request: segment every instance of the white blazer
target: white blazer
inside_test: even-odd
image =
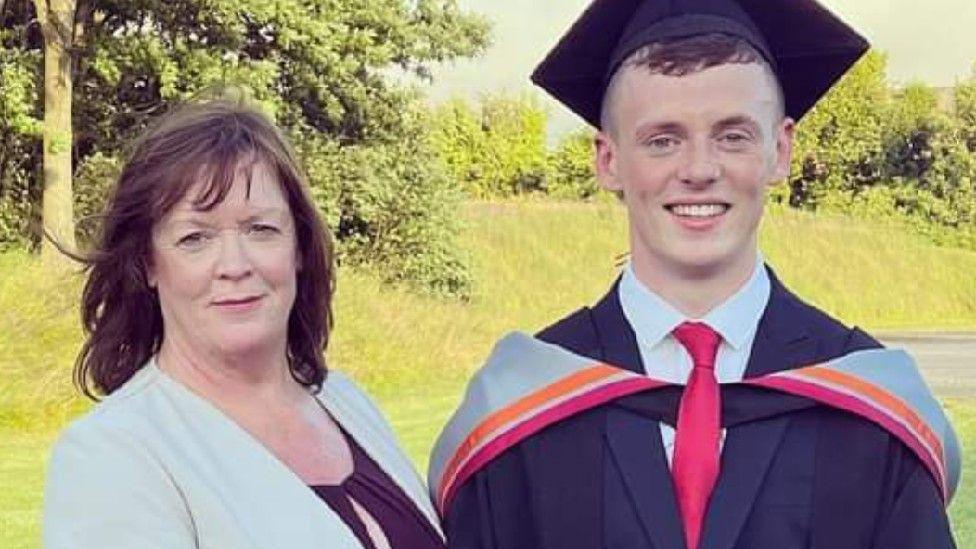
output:
[[[152,361],[88,414],[70,425],[55,444],[49,466],[44,501],[44,546],[48,548],[173,548],[317,548],[362,548],[354,534],[308,486],[253,437],[211,404],[162,372]],[[440,534],[437,517],[418,473],[398,446],[393,433],[377,408],[348,378],[332,370],[317,397],[332,416],[403,490]]]

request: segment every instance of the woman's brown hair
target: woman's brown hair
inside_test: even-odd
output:
[[[214,99],[189,103],[166,115],[136,142],[113,188],[101,220],[101,229],[92,252],[84,257],[87,275],[82,297],[81,311],[86,340],[77,358],[74,373],[75,384],[90,398],[110,394],[132,377],[158,351],[163,339],[163,325],[158,296],[147,280],[147,267],[151,261],[152,228],[197,184],[202,186],[193,204],[206,211],[221,202],[230,190],[237,174],[261,163],[277,177],[288,202],[294,222],[300,269],[297,275],[295,300],[287,324],[287,357],[291,375],[300,383],[314,389],[322,384],[327,373],[323,354],[331,328],[331,300],[334,283],[334,260],[330,237],[311,198],[307,180],[291,146],[272,122],[257,110],[233,99]]]

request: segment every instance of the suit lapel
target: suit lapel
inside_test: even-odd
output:
[[[769,302],[759,323],[750,358],[745,373],[745,378],[757,377],[778,371],[795,368],[804,365],[816,357],[817,339],[809,333],[803,322],[798,320],[798,301],[782,284],[770,269],[768,272],[771,285]]]
[[[618,468],[628,490],[635,514],[639,517],[646,534],[655,548],[667,549],[684,547],[683,534],[671,477],[659,431],[659,423],[616,407],[611,407],[607,414],[606,439],[614,465]],[[615,284],[611,291],[592,310],[592,319],[603,356],[597,357],[607,363],[643,374],[645,373],[634,332],[623,313]]]
[[[607,417],[607,441],[613,463],[618,469],[626,487],[631,502],[647,537],[655,548],[668,549],[684,547],[682,524],[677,508],[673,485],[662,442],[658,432],[658,423],[619,408],[610,408]]]
[[[594,357],[611,365],[626,369],[644,375],[645,371],[639,351],[635,333],[624,315],[618,296],[619,279],[607,295],[596,304],[591,310],[591,317],[597,341],[597,346],[602,356]]]
[[[702,549],[727,549],[733,547],[752,509],[763,480],[791,420],[789,414],[746,424],[729,430],[723,450],[719,482],[712,496],[702,538]],[[795,299],[770,272],[771,284],[770,300],[758,326],[746,374],[747,378],[804,365],[815,359],[817,342],[794,316]]]

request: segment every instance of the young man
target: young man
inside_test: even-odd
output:
[[[600,302],[573,314],[532,337],[516,334],[501,340],[439,441],[432,458],[430,484],[452,548],[784,549],[941,548],[954,546],[944,508],[959,477],[958,447],[950,426],[905,353],[885,350],[863,331],[846,327],[792,295],[764,265],[757,249],[757,232],[768,188],[788,175],[795,123],[868,47],[863,39],[812,0],[596,0],[534,74],[534,80],[596,127],[596,168],[601,185],[620,194],[628,212],[631,259],[619,280]]]

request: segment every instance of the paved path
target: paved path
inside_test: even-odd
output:
[[[915,358],[926,380],[938,397],[976,397],[976,333],[950,333],[904,333],[876,334],[886,346],[904,348]]]

